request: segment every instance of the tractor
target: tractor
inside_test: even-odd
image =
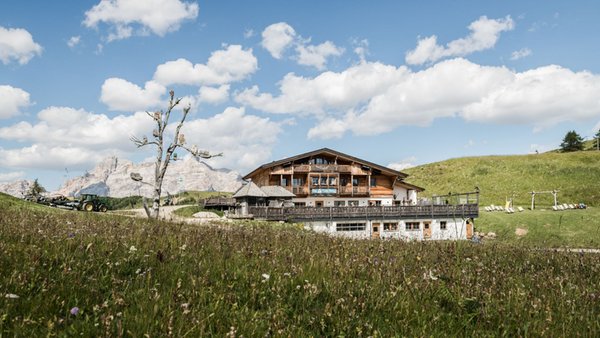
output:
[[[99,212],[107,212],[108,208],[105,203],[102,202],[100,198],[96,195],[92,194],[81,194],[80,197],[77,209],[83,211],[90,212],[94,211]]]

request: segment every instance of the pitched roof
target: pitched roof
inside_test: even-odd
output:
[[[264,186],[259,188],[269,197],[295,197],[295,195],[291,192],[281,186]]]
[[[316,150],[305,153],[275,161],[262,165],[245,176],[244,175],[244,179],[250,178],[253,174],[262,169],[270,168],[276,166],[297,160],[307,157],[309,157],[321,154],[327,154],[366,165],[392,175],[396,175],[400,178],[404,178],[408,176],[408,175],[399,171],[394,170],[390,168],[373,163],[359,158],[346,154],[327,148],[322,148],[317,150]]]
[[[234,198],[249,197],[267,197],[267,193],[266,195],[255,183],[251,181],[241,187],[236,191],[232,197]]]

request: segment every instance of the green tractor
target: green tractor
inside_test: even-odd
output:
[[[93,194],[81,194],[79,201],[78,209],[82,211],[91,212],[95,211],[98,212],[107,212],[108,208],[104,201],[98,196]]]

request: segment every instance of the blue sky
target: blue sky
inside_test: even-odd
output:
[[[573,129],[589,139],[600,126],[600,6],[594,1],[445,1],[208,1],[156,0],[65,1],[18,1],[0,2],[0,181],[38,178],[48,189],[56,189],[65,179],[83,173],[105,157],[114,155],[139,162],[153,156],[153,149],[136,150],[128,137],[151,135],[153,124],[144,111],[164,109],[170,88],[192,107],[185,133],[188,143],[225,155],[210,164],[237,170],[243,175],[263,163],[325,146],[397,169],[454,157],[499,154],[523,154],[556,148],[566,132]]]

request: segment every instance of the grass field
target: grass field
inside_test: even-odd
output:
[[[530,211],[526,210],[521,213],[508,214],[504,212],[492,212],[480,211],[480,216],[476,221],[476,230],[483,232],[494,232],[499,237],[494,241],[515,245],[535,246],[544,247],[600,248],[600,208],[594,207],[583,210],[551,211],[551,209]],[[519,236],[515,233],[517,229],[523,229],[527,231],[526,235]]]
[[[598,336],[600,332],[600,255],[534,250],[521,246],[489,243],[478,245],[468,242],[409,243],[396,241],[348,240],[328,237],[285,225],[254,223],[206,226],[174,224],[101,214],[62,211],[30,204],[0,194],[0,336],[145,336],[289,336],[296,337],[321,336]]]
[[[472,191],[477,185],[481,190],[481,205],[504,205],[506,198],[513,198],[515,204],[527,207],[531,202],[530,191],[548,191],[556,189],[560,190],[558,197],[560,203],[577,203],[581,202],[594,206],[600,206],[600,151],[583,151],[570,153],[547,153],[528,155],[472,157],[452,159],[403,170],[411,176],[406,180],[427,189],[422,195]],[[537,196],[536,200],[540,206],[549,206],[554,202],[551,194]]]

